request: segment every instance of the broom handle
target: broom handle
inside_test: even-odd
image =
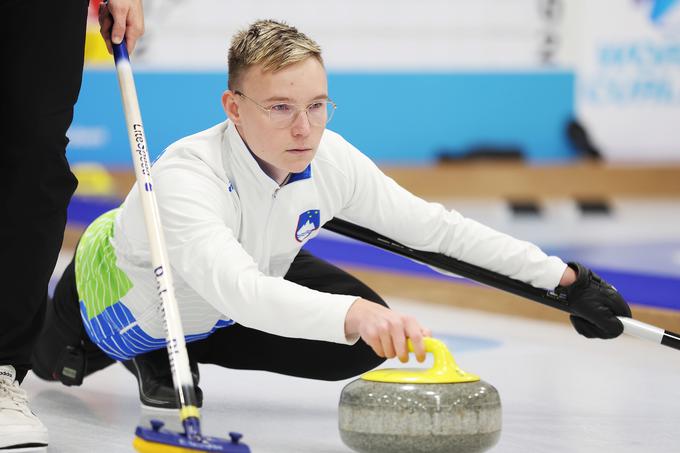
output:
[[[150,162],[133,75],[125,40],[120,44],[113,45],[115,63],[121,92],[137,184],[142,205],[146,229],[150,247],[153,272],[157,282],[158,294],[161,299],[166,331],[166,342],[173,379],[180,405],[180,418],[188,436],[200,436],[200,415],[197,405],[197,400],[190,368],[183,329],[174,290],[171,268],[169,264],[158,207],[150,171]]]
[[[417,250],[411,248],[371,230],[341,219],[334,218],[322,227],[337,233],[437,268],[478,282],[534,301],[568,313],[569,309],[564,298],[553,291],[537,288],[525,283],[497,273],[442,254]],[[657,343],[680,350],[680,335],[670,331],[626,317],[616,317],[622,322],[625,334]]]

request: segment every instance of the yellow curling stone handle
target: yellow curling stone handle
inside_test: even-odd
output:
[[[466,372],[459,368],[450,352],[442,341],[433,338],[427,337],[424,338],[425,350],[433,355],[434,361],[432,368],[426,369],[400,368],[402,369],[380,369],[371,371],[362,375],[361,379],[369,381],[392,383],[433,384],[477,382],[481,379],[477,376]],[[414,352],[413,345],[410,339],[407,342],[409,352]]]

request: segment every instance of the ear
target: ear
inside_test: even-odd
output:
[[[228,90],[223,92],[221,100],[223,108],[226,114],[232,122],[236,125],[240,125],[240,121],[239,106],[236,100],[236,95],[232,90]]]

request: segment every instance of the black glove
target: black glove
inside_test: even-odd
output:
[[[606,339],[618,337],[623,331],[623,325],[615,316],[631,317],[630,309],[625,301],[615,288],[603,280],[596,274],[581,264],[571,262],[567,264],[577,273],[577,278],[574,283],[566,287],[558,286],[555,291],[559,295],[566,296],[566,303],[569,307],[571,322],[578,333],[588,338],[601,338]]]

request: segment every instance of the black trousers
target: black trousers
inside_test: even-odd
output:
[[[0,266],[0,286],[4,289],[0,299],[0,364],[10,364],[16,368],[18,380],[22,380],[30,365],[30,354],[43,322],[48,282],[55,265],[63,238],[67,206],[77,184],[65,157],[66,132],[71,123],[82,80],[85,32],[88,2],[84,0],[37,0],[3,0],[0,4],[0,16],[4,19],[0,33],[0,53],[3,57],[2,82],[0,86],[0,107],[2,115],[2,138],[0,192]]]
[[[355,376],[379,365],[385,360],[376,355],[370,347],[361,340],[352,346],[322,341],[282,337],[235,324],[218,330],[205,339],[186,344],[190,359],[199,363],[208,363],[236,369],[262,370],[293,376],[324,380],[340,380]],[[84,340],[88,361],[86,376],[115,362],[88,340],[82,326],[75,280],[74,262],[70,263],[58,284],[53,299],[48,308],[48,321],[35,349],[34,372],[44,378],[53,377],[60,354],[67,345],[75,345]],[[387,306],[380,296],[359,280],[335,266],[303,250],[297,256],[284,279],[313,289],[329,293],[353,295]],[[156,356],[168,356],[164,349],[147,353]]]

